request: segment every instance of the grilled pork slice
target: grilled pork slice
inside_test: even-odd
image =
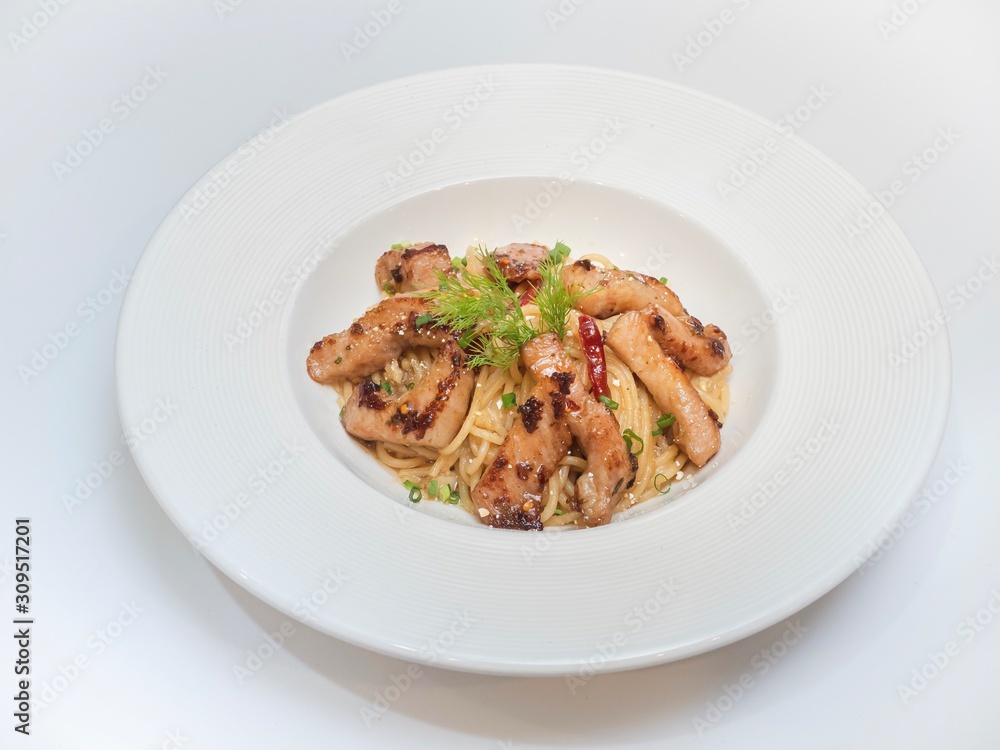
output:
[[[467,415],[475,378],[451,330],[435,326],[429,319],[430,307],[426,300],[406,295],[398,295],[384,300],[368,310],[345,331],[327,336],[313,346],[307,360],[307,371],[315,382],[327,384],[345,378],[359,384],[344,410],[344,426],[349,433],[363,440],[382,440],[398,444],[444,447],[454,439]],[[393,397],[368,378],[412,347],[430,347],[438,350],[436,358],[426,376],[411,390]]]
[[[517,243],[498,248],[494,252],[497,263],[505,279],[511,282],[518,283],[525,281],[533,282],[542,280],[538,271],[538,266],[549,254],[549,249],[541,245]]]
[[[380,440],[402,445],[420,445],[438,448],[446,447],[457,435],[468,413],[474,382],[473,372],[467,367],[465,355],[453,339],[447,339],[427,374],[411,389],[395,399],[370,380],[361,381],[344,409],[343,423],[347,432],[363,440]]]
[[[675,316],[686,316],[686,311],[675,293],[663,283],[654,278],[630,271],[602,268],[585,259],[565,266],[562,273],[563,282],[571,293],[581,294],[590,290],[594,291],[581,297],[575,306],[582,313],[602,319],[627,311],[640,309],[652,303],[658,303]]]
[[[518,408],[519,416],[506,436],[495,459],[474,488],[472,494],[481,521],[494,527],[526,530],[541,529],[542,497],[548,481],[562,459],[568,452],[572,439],[570,430],[563,416],[565,408],[565,397],[557,391],[554,399],[552,383],[543,379],[535,385],[525,403]]]
[[[384,253],[376,262],[375,279],[380,289],[393,294],[438,287],[438,271],[453,277],[455,273],[447,246],[426,242],[403,248],[392,249]]]
[[[608,524],[619,496],[634,480],[636,465],[635,459],[629,452],[621,432],[621,427],[612,411],[589,393],[579,366],[571,359],[554,333],[548,333],[523,345],[522,352],[525,362],[540,383],[548,382],[551,389],[550,396],[554,406],[562,404],[562,414],[587,461],[587,468],[577,480],[577,496],[586,526]]]
[[[575,308],[584,314],[603,319],[628,311],[639,310],[655,305],[658,309],[658,319],[654,332],[657,343],[682,366],[702,375],[712,375],[725,367],[732,356],[725,333],[716,325],[705,326],[696,318],[689,315],[677,296],[668,286],[657,279],[630,271],[600,268],[587,260],[582,260],[563,268],[563,280],[571,293],[581,293],[592,289],[596,290],[578,299]]]
[[[725,333],[715,325],[703,326],[697,318],[689,316],[683,319],[676,317],[659,305],[652,304],[641,311],[649,324],[651,333],[658,345],[680,365],[700,375],[711,376],[726,367],[732,356]]]
[[[430,302],[421,298],[404,295],[398,295],[383,300],[368,310],[345,331],[326,336],[312,346],[307,361],[307,369],[311,378],[317,382],[327,384],[345,378],[355,382],[381,369],[407,349],[421,346],[440,348],[449,340],[454,338],[451,331],[421,320],[422,326],[416,322],[431,312]]]
[[[685,374],[672,358],[666,355],[653,338],[648,314],[637,311],[629,311],[620,316],[607,336],[607,343],[643,382],[658,405],[664,412],[673,414],[676,420],[671,429],[674,441],[698,467],[702,467],[716,454],[721,445],[720,426],[717,416],[704,402]]]

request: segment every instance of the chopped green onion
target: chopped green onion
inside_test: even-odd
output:
[[[668,278],[666,277],[660,277],[659,280],[662,284],[666,285],[668,282]]]
[[[619,404],[611,399],[610,397],[601,395],[598,400],[610,409],[615,411],[619,406]]]
[[[391,396],[393,392],[391,384],[387,381],[383,381],[381,384],[381,389]]]
[[[663,473],[659,473],[654,476],[653,484],[655,489],[661,494],[667,494],[670,490],[669,480]]]
[[[431,480],[428,485],[428,494],[431,498],[438,496],[438,490],[439,486],[437,480]]]
[[[411,481],[410,480],[406,480],[403,485],[409,490],[408,501],[415,503],[420,501],[422,497],[422,493],[420,487]]]
[[[345,413],[346,409],[342,407],[339,413],[339,417],[342,421],[343,420]]]
[[[434,321],[434,316],[431,314],[422,314],[416,318],[415,322],[415,326],[419,328],[420,327]]]
[[[402,243],[396,243],[391,245],[391,249],[394,250],[403,249],[407,247],[408,246]]]
[[[663,414],[657,420],[657,429],[652,433],[654,436],[664,434],[667,429],[677,421],[673,414]]]
[[[508,409],[514,407],[516,404],[516,394],[512,392],[502,394],[502,404],[503,408]]]
[[[463,266],[463,260],[457,257],[453,257],[451,263],[452,267],[457,271],[461,270]],[[467,260],[466,263],[467,266]]]
[[[342,361],[343,360],[342,356],[338,356],[335,361],[335,364],[340,364]]]
[[[625,439],[628,451],[631,453],[632,449],[633,441],[638,442],[639,446],[639,450],[634,455],[641,455],[644,449],[644,440],[640,437],[631,429],[626,429],[623,434],[624,439]]]
[[[385,282],[382,287],[383,290],[386,294],[393,295],[395,294],[395,288],[391,282]]]
[[[448,492],[446,500],[449,504],[456,505],[460,504],[460,496],[458,490],[452,490],[451,487],[446,485],[445,488]]]
[[[451,495],[451,490],[449,485],[445,484],[446,485],[441,486],[439,492],[438,497],[441,502],[448,502]],[[431,484],[437,484],[435,482]]]
[[[564,513],[563,509],[559,509],[558,508],[553,511],[553,515],[563,515]]]
[[[406,389],[409,390],[413,390],[413,389],[415,386],[415,384],[413,383],[407,383],[406,385]]]
[[[549,256],[557,263],[564,261],[571,253],[571,249],[563,243],[557,241],[557,242],[553,249],[549,251]]]

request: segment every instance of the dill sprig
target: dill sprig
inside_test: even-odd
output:
[[[483,275],[471,274],[464,266],[454,278],[439,272],[439,288],[422,294],[431,301],[435,316],[443,325],[464,332],[458,343],[471,354],[469,365],[475,367],[488,365],[506,369],[517,359],[522,345],[536,336],[537,332],[524,317],[518,298],[505,279],[493,255],[480,246],[476,252],[483,267]]]
[[[570,248],[558,241],[555,246],[549,253],[548,257],[539,263],[538,271],[541,277],[541,285],[535,297],[535,303],[539,309],[541,333],[555,332],[561,341],[567,333],[567,321],[569,312],[580,298],[592,292],[593,290],[577,293],[570,293],[562,280],[562,271],[564,264],[570,253]]]
[[[570,248],[558,241],[547,257],[539,265],[541,283],[535,299],[540,315],[539,331],[524,316],[518,297],[510,287],[493,254],[482,247],[477,247],[477,255],[483,267],[483,274],[472,274],[462,264],[453,264],[458,272],[454,277],[439,273],[439,287],[419,294],[431,301],[434,316],[442,325],[463,332],[458,344],[470,354],[469,366],[494,366],[505,370],[519,357],[521,346],[542,333],[553,331],[562,339],[566,336],[568,313],[577,301],[594,290],[573,294],[563,284],[561,276],[563,266],[570,253]]]

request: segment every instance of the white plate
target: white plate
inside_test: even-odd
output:
[[[121,419],[128,430],[145,423],[132,451],[145,480],[173,521],[225,573],[268,603],[344,640],[395,656],[464,670],[514,674],[571,674],[588,668],[625,669],[677,659],[724,645],[777,622],[821,596],[854,571],[916,491],[936,450],[945,420],[950,384],[947,336],[914,336],[940,307],[926,273],[898,227],[886,217],[857,232],[848,229],[873,201],[868,193],[826,157],[748,112],[682,87],[624,73],[554,66],[502,66],[434,72],[369,88],[323,104],[245,145],[196,185],[160,226],[133,274],[119,324],[116,365]],[[506,532],[482,526],[455,509],[424,501],[411,510],[404,491],[342,432],[332,392],[307,379],[304,363],[311,342],[346,325],[378,297],[372,277],[374,259],[392,242],[435,240],[460,253],[468,243],[558,240],[579,252],[604,251],[625,267],[667,276],[691,312],[729,332],[735,351],[731,409],[718,459],[668,499],[603,528],[559,533]],[[157,400],[177,405],[162,421]]]

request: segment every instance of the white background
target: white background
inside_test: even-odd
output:
[[[14,517],[32,517],[32,692],[49,703],[33,712],[30,739],[13,733],[14,651],[11,636],[2,637],[0,747],[79,748],[464,747],[1000,748],[996,695],[1000,642],[1000,572],[997,534],[997,332],[1000,284],[986,262],[997,257],[1000,196],[1000,6],[991,0],[863,1],[575,2],[511,0],[501,3],[398,0],[397,15],[355,55],[344,47],[386,2],[157,0],[69,2],[9,0],[0,12],[0,232],[4,491],[0,535],[0,612],[5,623],[13,612]],[[860,572],[795,618],[807,632],[764,672],[761,655],[787,632],[783,624],[713,653],[657,668],[597,677],[573,693],[562,679],[493,678],[422,668],[377,721],[364,712],[407,671],[407,664],[343,644],[295,622],[284,646],[241,680],[235,672],[287,618],[243,591],[196,554],[163,514],[124,450],[114,401],[113,346],[120,296],[112,275],[130,272],[155,227],[191,184],[239,144],[275,119],[367,85],[420,71],[489,62],[560,62],[628,70],[698,88],[775,120],[795,113],[815,87],[830,93],[796,130],[876,192],[902,181],[891,210],[930,272],[948,314],[954,364],[953,402],[944,441],[925,483],[935,501],[914,499],[910,523]],[[82,503],[66,507],[79,482],[120,448],[126,457]],[[100,142],[70,171],[54,168],[104,118],[111,120]],[[76,333],[50,361],[28,373],[34,354],[73,323]],[[118,99],[147,81],[134,110]],[[930,660],[951,642],[952,655],[941,669]],[[962,622],[978,613],[985,624],[974,630]],[[930,148],[925,171],[912,160]],[[866,415],[844,414],[860,430]],[[726,7],[730,24],[713,24]],[[732,688],[749,673],[750,689]],[[922,668],[932,679],[913,682]]]

